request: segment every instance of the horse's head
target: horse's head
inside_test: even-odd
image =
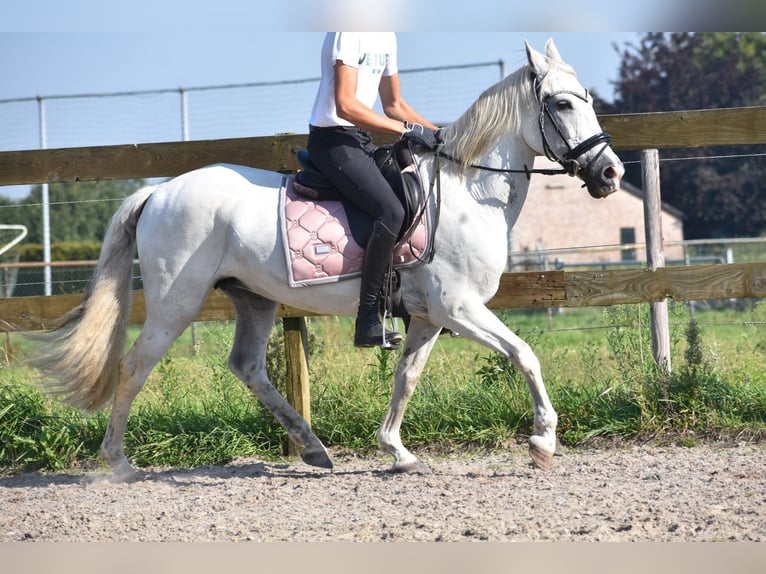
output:
[[[553,42],[550,38],[545,45],[545,54],[535,51],[525,42],[532,85],[539,108],[538,126],[530,126],[526,131],[527,143],[536,151],[559,163],[571,175],[576,175],[584,181],[591,196],[599,199],[619,190],[620,181],[625,171],[622,163],[610,146],[610,136],[602,131],[593,108],[592,96],[579,83],[572,68],[563,62]]]

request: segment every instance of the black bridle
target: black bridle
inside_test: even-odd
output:
[[[572,91],[560,91],[548,95],[543,98],[541,94],[541,87],[542,79],[534,75],[533,78],[535,91],[541,107],[539,118],[539,125],[546,157],[560,164],[563,169],[533,169],[525,165],[523,169],[496,168],[473,164],[468,165],[472,168],[499,173],[524,173],[529,180],[534,173],[546,175],[568,174],[575,177],[582,169],[578,161],[581,156],[598,145],[604,143],[603,147],[590,161],[585,167],[586,174],[592,163],[611,145],[611,136],[605,132],[597,133],[576,145],[572,147],[549,108],[548,101],[555,96],[566,93],[573,95],[587,102],[589,95],[586,89],[583,95]],[[440,143],[435,153],[434,175],[429,186],[429,197],[435,195],[435,207],[436,211],[432,230],[434,234],[439,221],[441,204],[441,187],[439,158],[443,158],[456,163],[461,163],[460,160],[442,151]],[[563,157],[559,157],[553,149],[548,140],[545,129],[545,119],[546,115],[569,150]],[[415,255],[420,260],[429,263],[434,259],[434,244],[431,240],[427,251],[423,257]],[[418,217],[423,217],[423,210]]]
[[[587,88],[583,94],[568,90],[564,90],[550,94],[541,99],[541,108],[539,116],[539,126],[542,137],[544,151],[547,158],[562,165],[564,172],[572,176],[577,175],[582,168],[577,160],[588,151],[600,144],[605,144],[585,167],[586,172],[592,163],[598,158],[611,143],[611,136],[605,132],[597,133],[581,142],[573,148],[561,128],[555,117],[551,112],[549,104],[549,99],[562,94],[569,94],[581,99],[587,103],[589,94]],[[549,143],[545,130],[545,119],[546,115],[556,131],[569,150],[562,158],[558,156]],[[535,77],[535,87],[539,95],[540,83]]]
[[[602,148],[588,163],[584,168],[586,172],[592,164],[611,144],[611,136],[605,132],[597,133],[576,145],[572,147],[567,138],[549,107],[549,99],[562,94],[569,94],[587,102],[589,97],[588,89],[584,90],[583,94],[568,90],[563,90],[541,97],[542,78],[533,75],[534,88],[540,103],[539,126],[542,138],[544,151],[547,158],[560,164],[563,169],[533,169],[525,165],[523,169],[496,168],[474,164],[470,164],[469,167],[482,170],[503,173],[524,173],[529,180],[533,173],[548,175],[567,174],[574,177],[583,169],[578,160],[584,154],[600,144],[604,144]],[[569,150],[563,157],[558,156],[550,144],[545,129],[545,120],[547,116],[557,133]],[[459,160],[439,150],[436,155],[458,163]]]

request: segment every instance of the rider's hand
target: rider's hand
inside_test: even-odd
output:
[[[439,136],[439,132],[417,123],[411,124],[409,122],[405,122],[405,130],[401,136],[402,139],[411,141],[417,145],[423,146],[431,150],[435,149],[441,142]]]

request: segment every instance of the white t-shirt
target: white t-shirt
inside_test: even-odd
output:
[[[358,33],[336,32],[326,34],[321,53],[321,79],[310,118],[310,125],[321,127],[336,126],[351,126],[352,124],[338,117],[335,104],[334,89],[334,65],[339,60],[344,64],[358,69],[358,78],[356,98],[372,109],[377,99],[381,77],[398,74],[397,59],[397,46],[395,32],[371,33]]]

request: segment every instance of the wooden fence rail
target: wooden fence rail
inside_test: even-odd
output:
[[[298,167],[295,151],[305,147],[306,135],[282,134],[268,137],[0,152],[0,185],[9,185],[119,179],[170,177],[207,165],[220,162],[250,165],[273,171],[295,171]],[[505,274],[490,306],[496,308],[606,305],[661,301],[667,297],[682,300],[759,297],[766,296],[766,262],[707,266],[580,272],[552,271]],[[766,143],[766,106],[741,108],[638,114],[605,115],[599,118],[603,129],[612,135],[615,150],[636,150]],[[310,421],[306,362],[304,311],[282,307],[279,314],[284,320],[288,360],[288,399]],[[42,328],[51,321],[80,302],[81,295],[0,299],[0,319],[6,322],[5,330]],[[233,318],[231,306],[220,293],[212,292],[200,315],[199,320],[224,320]],[[142,292],[135,292],[131,322],[142,323],[144,315]],[[377,143],[390,142],[392,137],[375,134]]]
[[[657,268],[654,272],[647,269],[630,269],[583,271],[536,271],[507,273],[502,276],[498,291],[488,305],[493,309],[603,306],[661,301],[668,297],[678,301],[766,297],[766,262],[754,262]],[[17,297],[0,299],[0,331],[35,330],[45,329],[52,321],[74,308],[82,299],[81,293],[67,295]],[[222,321],[235,319],[233,308],[226,297],[218,291],[211,291],[197,321]],[[142,324],[145,317],[143,291],[134,291],[130,324]],[[277,314],[282,318],[296,318],[314,315],[308,311],[280,305]]]
[[[305,148],[307,135],[282,134],[277,136],[193,141],[0,152],[0,185],[9,185],[84,181],[90,180],[171,177],[199,167],[219,162],[252,165],[272,171],[296,171],[298,167],[295,150]],[[612,135],[613,146],[616,150],[707,146],[712,145],[756,144],[766,143],[766,106],[675,112],[605,115],[599,118],[603,129]],[[376,134],[375,141],[392,142],[391,136]]]

